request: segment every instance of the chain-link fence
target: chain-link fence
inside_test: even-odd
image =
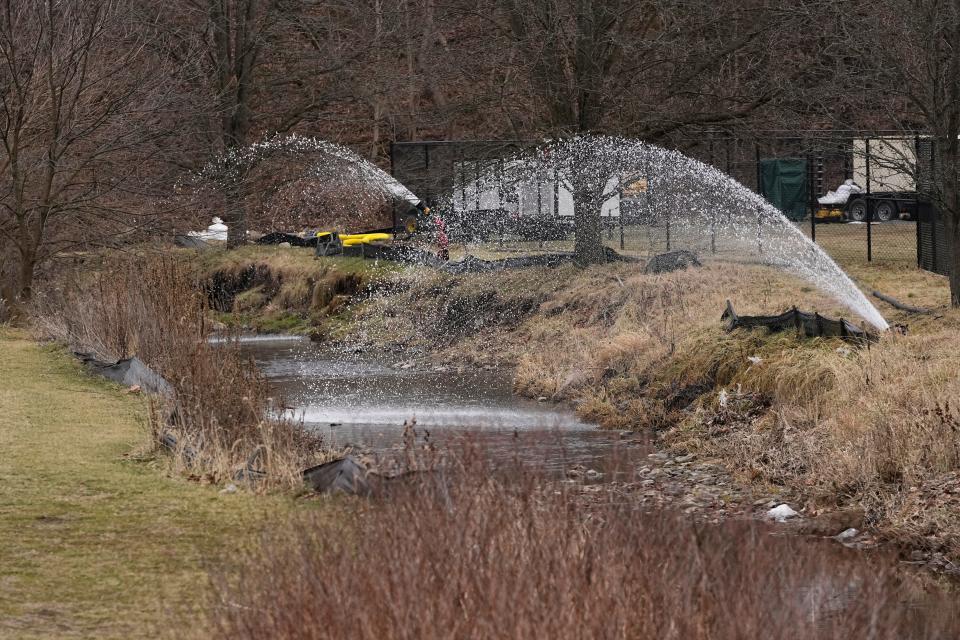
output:
[[[877,223],[870,221],[865,222],[809,223],[805,222],[801,225],[805,234],[813,240],[841,265],[871,263],[908,267],[916,267],[918,263],[918,245],[917,224],[916,220],[897,220],[887,222]]]
[[[918,185],[927,187],[931,172],[932,144],[929,138],[915,133],[846,131],[762,132],[729,136],[719,132],[709,132],[672,141],[674,146],[708,164],[715,166],[761,194],[793,220],[798,227],[841,265],[875,263],[908,268],[920,263],[917,221],[922,203],[917,197]],[[786,194],[779,190],[777,171],[797,170],[799,187]],[[859,190],[851,200],[830,199],[847,182],[858,183]],[[820,204],[821,198],[833,204]]]
[[[856,220],[840,205],[822,206],[817,200],[865,169],[856,152],[857,141],[866,145],[868,159],[870,134],[859,132],[812,132],[784,135],[767,132],[748,137],[706,132],[699,136],[673,139],[669,144],[691,157],[717,168],[763,195],[787,215],[800,232],[818,244],[842,266],[874,262],[910,268],[918,265],[917,199],[905,196],[892,202],[867,195],[862,220]],[[730,228],[719,219],[717,224],[684,225],[683,203],[678,200],[673,207],[664,207],[662,199],[671,195],[655,193],[653,188],[637,195],[621,194],[619,207],[602,218],[604,243],[612,249],[640,258],[675,249],[689,249],[701,255],[744,260],[764,259],[764,227],[759,223],[754,231],[737,228],[734,238]],[[443,141],[394,144],[391,150],[394,175],[430,205],[438,205],[473,175],[499,167],[512,155],[536,144],[528,141]],[[477,201],[451,240],[472,243],[471,251],[495,254],[573,250],[573,217],[559,215],[556,207],[534,220],[509,211],[509,194],[497,193],[493,203],[481,204],[484,195],[477,188],[460,199]],[[919,136],[914,144],[918,158],[922,147]],[[541,197],[537,188],[537,199],[547,202],[556,196]],[[793,189],[785,197],[782,183]],[[869,178],[870,161],[865,166]]]

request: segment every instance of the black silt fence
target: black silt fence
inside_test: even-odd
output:
[[[951,258],[947,237],[942,218],[934,207],[928,203],[919,203],[918,210],[917,248],[919,265],[922,269],[943,275],[949,275],[951,267]]]

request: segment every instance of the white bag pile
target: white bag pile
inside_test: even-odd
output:
[[[818,203],[822,205],[841,205],[846,204],[852,194],[858,194],[863,192],[862,188],[855,184],[852,179],[848,179],[834,191],[828,191],[826,195],[818,199]]]
[[[214,217],[210,226],[204,231],[196,231],[188,232],[188,236],[200,239],[206,241],[227,241],[228,228],[219,217]]]

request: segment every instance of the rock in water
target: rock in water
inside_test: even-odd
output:
[[[689,251],[685,250],[678,250],[657,255],[651,258],[643,271],[648,274],[655,274],[672,272],[693,266],[697,267],[702,266],[696,255]]]
[[[835,536],[836,539],[841,542],[850,540],[854,538],[859,534],[859,530],[855,528],[848,528]]]
[[[774,520],[778,522],[784,522],[799,515],[796,511],[786,504],[781,504],[773,508],[766,512],[766,517]]]
[[[367,477],[367,469],[352,456],[342,458],[304,470],[302,474],[305,483],[313,490],[322,493],[342,493],[350,495],[369,495],[370,487]]]

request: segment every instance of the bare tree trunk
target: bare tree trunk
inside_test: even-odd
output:
[[[32,292],[36,262],[36,256],[35,252],[28,248],[21,251],[18,287],[18,294],[17,296],[20,301],[27,302],[32,298]]]
[[[259,0],[238,0],[232,3],[221,0],[210,0],[210,13],[214,34],[217,86],[221,107],[221,134],[225,149],[244,147],[248,143],[251,126],[251,109],[253,74],[259,52],[260,38],[258,21],[261,7]],[[246,205],[241,193],[234,187],[225,196],[224,222],[228,225],[227,248],[234,248],[245,244],[247,226]]]
[[[382,100],[380,93],[375,90],[373,94],[372,105],[373,119],[371,137],[371,150],[370,157],[375,158],[379,156],[380,136],[380,121],[383,115]],[[383,10],[381,0],[376,0],[373,7],[375,24],[373,40],[375,49],[374,56],[374,64],[377,69],[381,68],[382,62],[381,48],[383,45]]]
[[[28,216],[24,215],[18,219],[18,240],[17,244],[20,256],[19,275],[17,286],[17,298],[22,301],[29,301],[32,297],[32,290],[39,248],[43,239],[42,232],[42,219],[31,229],[31,221]]]
[[[167,86],[162,69],[148,63],[150,35],[131,29],[136,9],[133,2],[114,0],[88,0],[76,3],[0,0],[0,145],[0,232],[6,257],[17,255],[17,264],[11,271],[13,296],[28,301],[33,294],[36,267],[60,246],[69,246],[84,239],[107,237],[118,225],[135,226],[132,210],[143,211],[141,196],[153,181],[151,159],[162,134],[157,134],[157,113],[168,112]],[[57,223],[68,218],[70,225]]]
[[[232,249],[246,244],[246,206],[245,199],[237,186],[232,186],[227,189],[225,196],[225,209],[223,219],[228,228],[227,237],[227,247]]]
[[[602,263],[606,261],[606,256],[602,239],[600,208],[596,203],[591,190],[584,185],[574,182],[573,186],[575,238],[575,244],[574,251],[576,264],[583,266]]]

